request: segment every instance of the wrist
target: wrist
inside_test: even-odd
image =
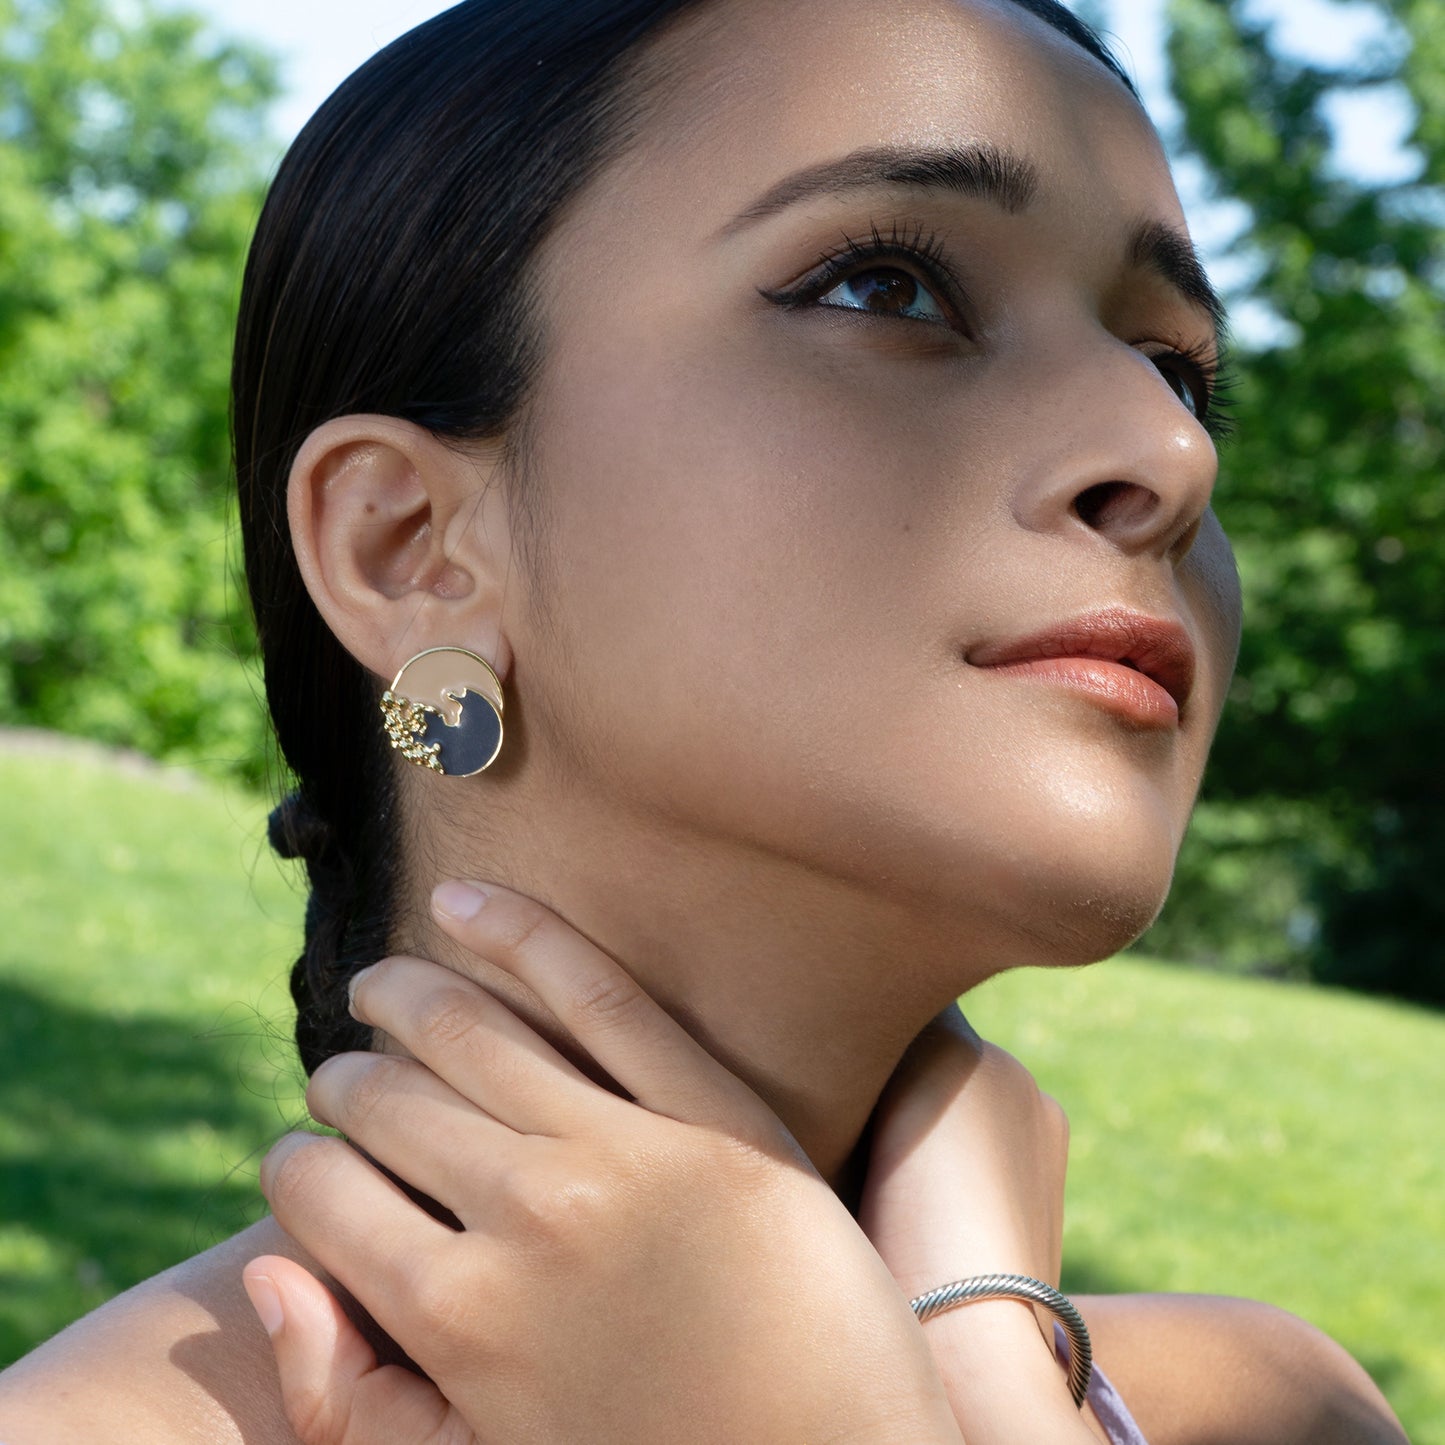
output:
[[[1032,1305],[1019,1300],[991,1300],[973,1303],[929,1320],[923,1328],[955,1417],[965,1426],[970,1445],[987,1440],[1092,1438],[1069,1391],[1068,1378],[1054,1350],[1052,1319],[1039,1320]]]
[[[1092,1350],[1087,1326],[1074,1303],[1052,1286],[1034,1277],[1015,1273],[994,1273],[961,1279],[937,1286],[912,1300],[911,1306],[917,1318],[924,1324],[940,1315],[970,1304],[1002,1300],[1022,1301],[1030,1305],[1047,1341],[1056,1339],[1056,1332],[1046,1321],[1046,1314],[1062,1329],[1068,1340],[1067,1367],[1070,1395],[1076,1407],[1082,1408],[1092,1369]]]

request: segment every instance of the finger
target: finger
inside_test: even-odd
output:
[[[559,1136],[595,1121],[598,1112],[618,1108],[618,1098],[587,1078],[492,992],[445,967],[418,958],[396,957],[361,972],[352,980],[352,1012],[358,1019],[385,1031],[465,1100],[517,1133]]]
[[[346,1142],[334,1138],[291,1133],[270,1150],[261,1166],[261,1187],[280,1226],[349,1291],[378,1323],[409,1350],[432,1287],[449,1278],[455,1247],[461,1238],[477,1243],[476,1235],[461,1235],[429,1216]]]
[[[475,1227],[486,1215],[494,1198],[500,1163],[511,1156],[519,1135],[481,1110],[424,1065],[408,1058],[351,1052],[327,1059],[314,1073],[305,1096],[313,1118],[339,1130],[371,1158],[412,1187],[447,1207],[468,1227]]]
[[[759,1099],[709,1054],[612,959],[539,902],[496,885],[448,881],[433,892],[433,913],[447,932],[465,947],[524,981],[602,1068],[648,1110],[688,1122],[730,1124],[771,1118]]]
[[[249,1263],[243,1272],[243,1284],[271,1341],[287,1418],[302,1445],[393,1445],[397,1441],[438,1440],[447,1422],[450,1407],[434,1386],[399,1367],[380,1367],[373,1351],[328,1290],[298,1263],[281,1257],[263,1257]]]
[[[297,1263],[278,1257],[264,1257],[250,1262],[243,1271],[243,1284],[272,1345],[288,1420],[305,1445],[338,1445],[347,1439],[347,1427],[358,1383],[378,1367],[375,1354],[324,1287]]]

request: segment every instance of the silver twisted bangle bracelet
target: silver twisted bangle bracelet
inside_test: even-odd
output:
[[[1010,1299],[1043,1306],[1060,1321],[1070,1342],[1069,1384],[1075,1405],[1082,1410],[1092,1371],[1092,1353],[1089,1335],[1082,1316],[1067,1297],[1044,1282],[1029,1276],[1014,1274],[990,1274],[945,1284],[911,1300],[911,1307],[921,1323],[962,1304],[995,1299]]]

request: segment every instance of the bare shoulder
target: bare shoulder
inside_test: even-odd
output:
[[[1136,1294],[1081,1297],[1077,1302],[1089,1324],[1099,1362],[1135,1416],[1151,1445],[1408,1445],[1405,1434],[1381,1393],[1358,1362],[1324,1333],[1284,1310],[1251,1300],[1201,1295]]]
[[[0,1439],[11,1445],[93,1445],[97,1441],[143,1445],[297,1445],[283,1415],[269,1344],[248,1304],[239,1280],[243,1263],[261,1253],[292,1253],[280,1232],[269,1221],[135,1288],[73,1325],[0,1375]]]

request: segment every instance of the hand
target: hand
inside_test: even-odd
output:
[[[951,1280],[977,1274],[1015,1271],[1059,1285],[1068,1135],[1067,1117],[1016,1058],[980,1038],[954,1006],[924,1030],[905,1056],[875,1111],[873,1140],[859,1221],[909,1297]]]
[[[352,1009],[416,1056],[344,1055],[318,1069],[308,1095],[313,1113],[458,1218],[460,1232],[432,1219],[345,1141],[293,1135],[267,1157],[262,1184],[281,1225],[338,1280],[435,1381],[377,1366],[375,1357],[321,1286],[285,1260],[253,1261],[246,1278],[262,1307],[269,1278],[281,1313],[272,1337],[290,1420],[305,1445],[491,1441],[918,1441],[959,1439],[921,1331],[881,1259],[769,1109],[710,1056],[617,965],[539,904],[497,887],[469,917],[451,885],[439,921],[457,941],[525,983],[630,1098],[619,1097],[583,1076],[488,990],[421,959],[394,958],[359,976]]]
[[[960,1278],[993,1273],[1021,1273],[1059,1286],[1068,1131],[1065,1114],[1015,1058],[979,1037],[955,1007],[929,1025],[909,1049],[879,1103],[858,1220],[909,1298]],[[1025,1304],[1004,1301],[965,1305],[930,1321],[925,1328],[956,1415],[971,1445],[1094,1439],[1074,1408],[1052,1350],[1052,1322]]]

